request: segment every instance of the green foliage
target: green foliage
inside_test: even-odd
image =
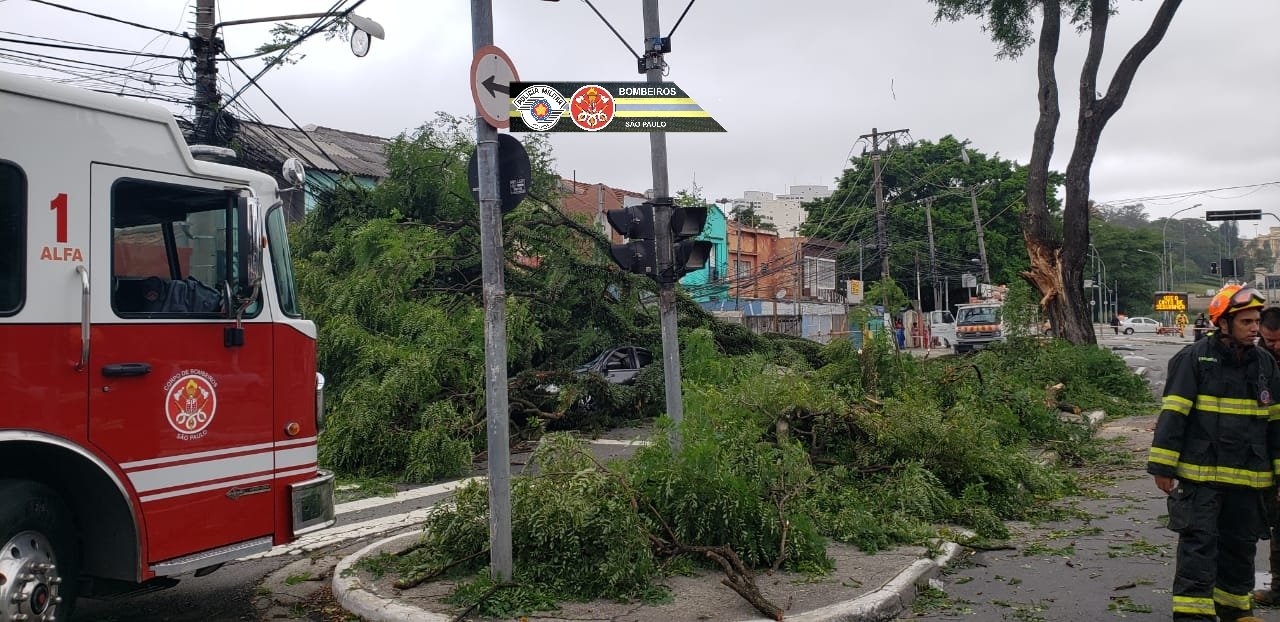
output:
[[[1045,320],[1041,313],[1039,302],[1039,297],[1026,281],[1020,279],[1009,284],[1001,311],[1002,317],[1007,329],[1007,339],[1017,341],[1033,338],[1040,333],[1039,328]]]
[[[1098,348],[1024,339],[963,359],[921,360],[894,354],[888,344],[872,341],[861,353],[842,341],[822,348],[816,368],[780,366],[763,353],[724,356],[712,329],[694,329],[683,334],[685,416],[678,452],[669,444],[670,422],[661,418],[650,443],[628,459],[601,466],[571,437],[548,434],[535,455],[536,473],[516,478],[513,487],[516,586],[491,593],[479,607],[484,615],[509,616],[550,608],[558,601],[600,597],[633,600],[660,597],[659,579],[667,572],[688,572],[690,563],[706,564],[699,555],[677,563],[663,558],[688,548],[729,545],[747,564],[759,568],[773,565],[816,574],[831,567],[825,552],[827,538],[852,543],[871,553],[902,543],[925,543],[937,535],[936,525],[962,524],[989,540],[1009,537],[1004,520],[1044,518],[1052,500],[1077,489],[1068,473],[1033,459],[1035,447],[1052,447],[1069,459],[1082,459],[1095,445],[1083,427],[1061,421],[1045,400],[1045,387],[1060,382],[1083,389],[1072,398],[1090,399],[1085,383],[1108,392],[1107,403],[1136,409],[1148,400],[1145,386],[1113,355]],[[487,542],[487,491],[475,483],[458,493],[456,507],[435,513],[425,523],[428,546],[399,570],[406,577],[482,552]],[[457,572],[482,574],[463,580],[451,601],[470,605],[491,589],[480,556]],[[651,537],[673,544],[653,547]]]
[[[545,609],[566,598],[661,599],[660,577],[706,561],[672,561],[681,548],[729,545],[748,565],[815,573],[830,568],[824,545],[830,537],[874,551],[903,542],[925,543],[939,523],[957,523],[992,538],[1007,536],[1003,521],[1036,517],[1049,500],[1074,489],[1070,477],[1031,458],[1034,448],[1052,447],[1073,463],[1099,456],[1083,428],[1062,422],[1046,398],[1045,386],[1065,383],[1059,398],[1121,414],[1137,412],[1151,400],[1144,384],[1107,351],[1020,337],[970,358],[923,361],[899,354],[883,332],[856,351],[847,340],[825,345],[778,335],[760,336],[718,321],[686,297],[678,298],[685,406],[678,450],[668,444],[669,422],[661,418],[652,442],[626,461],[600,466],[579,443],[552,431],[602,429],[628,418],[658,416],[663,403],[662,362],[649,365],[630,387],[571,371],[607,347],[631,343],[661,352],[650,281],[611,268],[599,233],[534,200],[505,216],[509,393],[515,434],[545,435],[535,455],[536,473],[515,478],[512,489],[517,587],[494,588],[483,578],[467,580],[486,564],[488,494],[483,484],[472,484],[425,521],[425,547],[394,566],[405,577],[419,576],[464,559],[448,576],[464,578],[454,599],[469,604],[486,594],[480,612],[502,617]],[[389,146],[390,176],[373,190],[339,186],[296,231],[298,281],[306,309],[320,327],[319,364],[328,379],[329,424],[322,440],[322,462],[347,474],[422,481],[463,474],[484,442],[484,332],[476,211],[464,175],[469,139],[460,120],[445,116]],[[535,165],[534,196],[549,197],[554,184],[543,142],[527,142]],[[907,300],[894,280],[885,278],[867,293]],[[1010,304],[1021,308],[1030,294],[1014,285]]]
[[[653,593],[658,572],[654,554],[646,538],[644,520],[631,504],[632,494],[619,476],[595,465],[582,443],[566,435],[548,434],[532,458],[538,469],[537,475],[512,478],[512,534],[516,589],[504,590],[479,607],[484,615],[506,616],[553,608],[557,601],[598,598],[633,599]],[[455,493],[456,508],[433,513],[424,523],[424,547],[405,558],[398,569],[406,578],[427,573],[453,561],[474,558],[467,564],[459,565],[459,574],[483,570],[488,557],[483,553],[488,545],[488,492],[485,483],[474,482]],[[454,602],[471,604],[492,585],[480,578],[462,583],[453,596]]]
[[[892,278],[885,277],[873,283],[866,288],[863,298],[873,304],[882,305],[889,313],[895,313],[908,304],[908,297]]]
[[[888,154],[881,157],[883,191],[886,202],[897,207],[888,211],[888,227],[895,240],[916,240],[921,242],[894,243],[890,250],[891,277],[902,286],[914,283],[917,254],[922,269],[928,267],[928,236],[925,203],[931,201],[935,243],[941,272],[974,271],[968,259],[976,257],[977,239],[971,202],[975,200],[984,223],[985,244],[994,283],[1010,283],[1020,279],[1017,274],[1029,268],[1029,261],[1019,222],[1025,204],[1026,168],[995,154],[984,153],[949,135],[935,141],[923,140],[881,147]],[[876,240],[873,161],[869,153],[851,160],[830,197],[804,204],[807,215],[801,234],[848,242],[838,256],[837,270],[841,278],[855,278],[865,270],[867,280],[881,278],[876,248],[859,248]],[[1056,211],[1058,203],[1053,188],[1062,183],[1062,176],[1050,173],[1050,207]],[[941,308],[942,304],[929,305],[931,293],[926,287],[924,308]],[[867,292],[865,300],[880,305],[880,297]],[[968,164],[960,156],[965,150]]]

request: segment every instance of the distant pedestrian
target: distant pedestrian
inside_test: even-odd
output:
[[[1188,324],[1188,318],[1185,313],[1180,311],[1175,317],[1175,326],[1177,327],[1180,338],[1185,337],[1185,328]]]
[[[1118,335],[1119,333],[1120,320],[1117,314],[1113,314],[1113,315],[1110,321],[1110,324],[1115,334]]]
[[[896,339],[899,349],[905,349],[906,346],[905,341],[905,329],[902,321],[900,318],[895,320],[894,328],[895,328]]]
[[[1269,607],[1280,606],[1280,505],[1277,498],[1277,489],[1274,485],[1264,495],[1270,534],[1269,549],[1269,569],[1271,579],[1267,589],[1252,592],[1254,602]],[[1259,325],[1259,345],[1280,361],[1280,307],[1273,306],[1262,310]]]
[[[1194,340],[1197,341],[1205,336],[1209,329],[1209,322],[1204,313],[1200,312],[1194,322],[1193,334]]]
[[[1251,595],[1254,584],[1254,559],[1257,539],[1269,536],[1262,496],[1273,484],[1273,466],[1280,461],[1280,408],[1273,397],[1280,392],[1280,372],[1273,357],[1254,345],[1264,299],[1254,288],[1232,285],[1224,288],[1210,301],[1209,319],[1218,330],[1213,337],[1189,344],[1172,357],[1167,368],[1167,382],[1147,465],[1157,487],[1168,495],[1168,528],[1179,534],[1172,597],[1174,621],[1253,621]]]

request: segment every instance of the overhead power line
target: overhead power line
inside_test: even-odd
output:
[[[50,43],[45,43],[27,40],[16,39],[5,37],[0,37],[0,41],[26,45],[83,51],[97,53],[126,55],[131,56],[137,56],[175,60],[185,60],[190,57],[147,53],[125,50],[118,50],[77,45],[70,45]]]
[[[86,15],[100,19],[166,34],[175,37],[187,38],[191,36],[184,33],[180,33],[130,21],[106,15],[71,7],[46,0],[29,0],[36,3],[67,11]]]
[[[1100,204],[1107,205],[1128,204],[1151,201],[1188,198],[1195,196],[1221,191],[1259,188],[1267,186],[1280,185],[1280,180],[1251,184],[1207,189],[1203,189],[1163,195],[1155,195],[1142,197],[1119,199],[1097,202]]]

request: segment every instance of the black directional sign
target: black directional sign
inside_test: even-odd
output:
[[[1228,210],[1206,211],[1206,221],[1252,220],[1260,220],[1262,216],[1261,209],[1247,210]]]

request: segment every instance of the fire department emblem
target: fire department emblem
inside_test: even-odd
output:
[[[213,420],[217,408],[216,383],[207,373],[197,370],[186,370],[173,377],[166,386],[165,413],[169,423],[179,434],[180,439],[188,440],[200,437]]]
[[[551,86],[543,85],[535,85],[526,88],[512,100],[513,106],[518,110],[523,121],[529,128],[538,131],[545,131],[554,127],[566,110],[568,102],[560,92]]]
[[[590,131],[598,131],[608,126],[614,116],[614,99],[607,89],[597,85],[584,85],[576,90],[571,100],[570,112],[573,123],[583,130]]]

